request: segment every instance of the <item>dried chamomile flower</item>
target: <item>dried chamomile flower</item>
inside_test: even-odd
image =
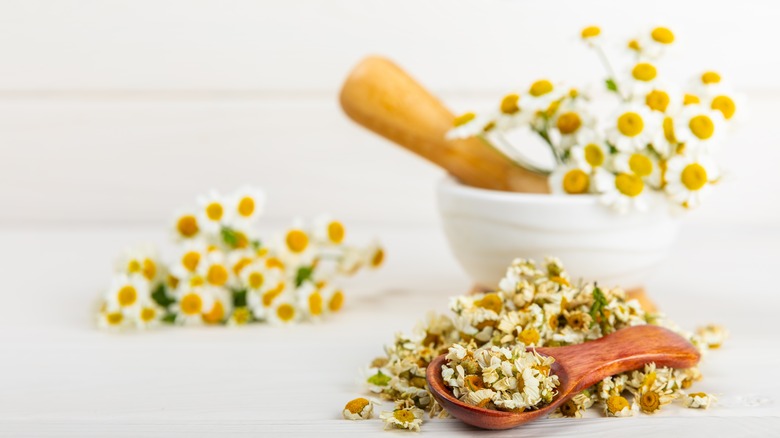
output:
[[[344,292],[332,281],[340,276],[353,274],[363,267],[378,268],[384,261],[384,249],[375,241],[365,247],[349,246],[345,241],[346,230],[343,222],[322,215],[311,223],[297,221],[275,239],[262,240],[254,227],[263,210],[265,198],[261,190],[245,187],[228,196],[213,190],[198,199],[197,207],[177,214],[174,223],[174,240],[177,246],[170,263],[163,263],[152,246],[141,246],[127,250],[117,264],[117,273],[103,297],[98,316],[98,326],[109,329],[148,328],[164,323],[185,325],[222,324],[237,326],[257,322],[268,322],[282,325],[303,321],[319,321],[340,310],[344,302]]]
[[[613,417],[624,417],[633,416],[634,412],[632,406],[626,398],[619,395],[611,395],[606,401],[604,405],[604,412],[606,416]]]
[[[714,395],[709,394],[701,392],[696,393],[692,393],[685,395],[684,402],[685,406],[689,408],[698,409],[705,409],[709,408],[712,403],[716,401],[716,399]]]
[[[707,348],[712,349],[716,349],[720,348],[728,335],[728,333],[722,326],[716,325],[706,325],[708,326],[701,327],[696,330],[696,334]]]
[[[558,407],[550,416],[550,418],[581,418],[584,411],[593,405],[593,399],[587,390],[576,395]]]
[[[420,431],[420,427],[423,421],[424,410],[414,407],[398,407],[394,410],[380,413],[380,417],[385,423],[385,428],[405,429],[412,431]]]
[[[373,411],[373,402],[365,398],[357,398],[347,403],[342,412],[344,418],[350,420],[363,420],[371,418]]]

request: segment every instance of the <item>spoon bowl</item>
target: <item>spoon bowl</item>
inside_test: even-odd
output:
[[[695,366],[701,357],[699,351],[685,339],[670,330],[655,325],[643,325],[623,329],[594,341],[563,347],[549,347],[535,348],[538,354],[554,357],[555,361],[550,370],[559,377],[558,393],[550,403],[538,409],[519,413],[501,411],[477,407],[458,400],[445,384],[441,374],[442,365],[446,362],[444,354],[430,362],[426,372],[426,378],[432,395],[450,414],[468,424],[485,429],[509,429],[545,416],[583,390],[612,375],[641,368],[646,364],[652,362],[659,366],[678,368],[689,368]]]

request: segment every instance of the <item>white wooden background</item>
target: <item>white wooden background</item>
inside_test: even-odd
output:
[[[780,102],[775,46],[780,37],[776,2],[690,1],[615,1],[397,0],[270,1],[230,0],[5,0],[0,3],[0,224],[158,224],[168,219],[171,211],[210,187],[228,190],[245,183],[261,185],[270,193],[269,215],[277,219],[329,210],[350,220],[434,224],[432,184],[440,175],[439,170],[351,124],[338,109],[335,96],[345,74],[364,54],[377,53],[392,56],[457,110],[490,106],[506,91],[542,76],[573,82],[600,79],[602,70],[591,53],[576,41],[578,30],[586,24],[597,23],[620,40],[657,23],[670,26],[679,34],[677,48],[670,55],[669,76],[682,79],[705,68],[716,69],[748,95],[752,114],[742,130],[733,137],[725,157],[732,176],[705,209],[692,216],[695,223],[780,223],[780,207],[776,110]]]

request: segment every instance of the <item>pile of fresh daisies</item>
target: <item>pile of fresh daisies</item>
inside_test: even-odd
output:
[[[718,326],[702,327],[694,333],[685,332],[659,314],[646,312],[637,300],[629,298],[622,289],[601,287],[591,283],[578,284],[573,282],[558,259],[550,258],[541,266],[529,260],[515,260],[495,290],[453,297],[450,303],[451,315],[431,314],[409,334],[397,334],[394,343],[385,346],[385,354],[372,360],[365,377],[367,389],[372,393],[395,404],[394,409],[380,414],[387,427],[418,430],[426,410],[431,417],[447,415],[429,393],[425,379],[427,366],[439,355],[446,354],[449,361],[441,374],[458,398],[469,403],[497,410],[525,410],[537,408],[549,402],[555,394],[556,381],[547,359],[525,351],[526,347],[566,346],[594,340],[623,328],[646,324],[660,325],[675,331],[703,351],[720,347],[727,333]],[[697,368],[675,369],[647,364],[643,369],[609,377],[573,397],[554,412],[553,417],[580,417],[588,408],[597,408],[606,416],[630,416],[639,411],[650,414],[675,401],[691,408],[707,408],[715,398],[709,394],[690,391],[691,385],[702,377]],[[368,419],[378,401],[360,398],[346,404],[342,414],[349,419]]]
[[[130,327],[144,328],[161,324],[222,324],[241,325],[253,322],[266,322],[286,324],[304,320],[316,320],[340,310],[344,301],[344,292],[331,282],[339,275],[352,275],[363,267],[376,268],[383,264],[384,250],[376,243],[360,248],[345,244],[345,228],[342,223],[325,216],[318,218],[309,224],[299,223],[269,240],[261,240],[255,228],[263,209],[264,195],[260,190],[246,188],[225,197],[213,191],[198,200],[197,208],[178,214],[172,226],[176,249],[169,263],[163,263],[152,246],[144,246],[127,250],[118,262],[115,275],[103,297],[98,311],[98,322],[101,327],[115,329]]]
[[[480,137],[523,166],[537,172],[548,174],[552,193],[575,195],[582,194],[597,194],[603,203],[621,212],[644,210],[665,200],[676,206],[693,209],[722,176],[713,156],[729,126],[744,113],[741,96],[733,94],[716,71],[706,71],[698,75],[683,91],[663,79],[657,62],[676,38],[671,30],[660,26],[624,45],[623,54],[630,60],[623,70],[616,71],[607,57],[600,28],[592,26],[582,30],[581,39],[597,53],[607,70],[606,93],[601,93],[594,99],[581,91],[544,79],[536,81],[526,89],[506,95],[495,110],[481,114],[467,113],[456,118],[454,128],[447,134],[451,138]],[[555,160],[554,169],[543,169],[531,163],[521,149],[507,140],[507,134],[518,129],[529,130],[539,135],[549,147]],[[596,111],[609,106],[610,111]]]

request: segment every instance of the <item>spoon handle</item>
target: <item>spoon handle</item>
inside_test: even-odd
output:
[[[689,368],[695,366],[700,358],[700,353],[692,344],[677,334],[662,327],[651,325],[643,325],[623,329],[594,341],[565,347],[538,348],[537,351],[542,354],[553,356],[559,364],[560,371],[566,375],[573,392],[578,392],[612,375],[641,368],[646,363],[654,362],[659,366],[665,366],[677,368]]]

